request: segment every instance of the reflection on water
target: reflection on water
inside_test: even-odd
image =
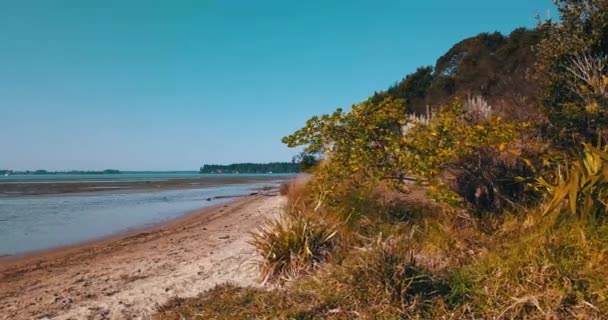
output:
[[[133,228],[154,224],[177,217],[193,210],[229,201],[231,199],[215,199],[210,201],[206,199],[219,196],[240,195],[247,194],[260,187],[270,183],[259,183],[243,185],[233,185],[201,189],[128,192],[98,193],[71,195],[0,198],[0,256],[45,249],[90,240]]]

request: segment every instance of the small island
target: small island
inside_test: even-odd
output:
[[[201,167],[199,171],[200,174],[253,174],[276,173],[296,173],[300,172],[300,164],[293,162],[273,162],[271,163],[240,163],[225,165],[206,164]]]

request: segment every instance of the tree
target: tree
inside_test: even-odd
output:
[[[319,163],[320,159],[318,157],[315,153],[303,152],[301,152],[293,158],[292,162],[298,164],[302,172],[312,172],[315,166]]]
[[[325,160],[316,171],[318,197],[322,199],[332,199],[350,191],[343,185],[349,185],[353,188],[364,186],[374,187],[380,183],[401,190],[404,180],[414,180],[432,185],[438,198],[447,201],[454,201],[460,196],[466,197],[482,188],[495,195],[491,201],[494,205],[502,195],[501,185],[494,180],[502,173],[492,175],[485,172],[497,164],[492,157],[507,152],[509,143],[513,141],[524,124],[507,122],[496,116],[488,115],[484,118],[474,117],[462,108],[462,103],[458,100],[441,108],[438,114],[428,121],[419,121],[402,111],[403,100],[396,100],[389,97],[376,104],[370,100],[354,106],[349,113],[338,109],[334,114],[311,118],[303,128],[282,139],[290,147],[305,146],[305,151],[324,155]],[[450,176],[482,177],[479,183],[460,194],[458,185],[450,185],[446,179],[446,173]],[[482,166],[480,159],[490,157]],[[514,176],[507,183],[514,184]]]
[[[568,136],[573,138],[569,140],[563,139],[558,143],[566,148],[586,141],[595,142],[599,136],[605,138],[606,134],[598,133],[608,125],[608,64],[606,60],[608,52],[608,0],[558,0],[557,5],[562,20],[558,22],[547,21],[540,24],[538,28],[545,32],[546,36],[539,46],[539,61],[536,71],[536,77],[542,88],[542,102],[550,122],[553,135]]]
[[[435,66],[420,67],[387,90],[375,93],[372,98],[372,103],[378,103],[389,97],[403,101],[403,111],[411,113],[426,114],[428,105],[435,110],[442,105],[450,103],[454,98],[481,95],[496,107],[500,106],[504,109],[502,114],[525,120],[539,114],[538,109],[532,102],[537,93],[536,83],[528,76],[536,61],[534,49],[543,36],[543,31],[518,28],[507,36],[497,32],[480,34],[457,43],[447,52],[437,60]]]
[[[369,100],[363,103],[353,106],[351,112],[345,112],[340,108],[330,115],[316,116],[307,121],[306,126],[289,136],[285,137],[281,140],[290,147],[305,146],[305,152],[323,155],[326,160],[331,161],[334,166],[339,167],[344,171],[354,173],[361,173],[368,177],[381,178],[392,177],[399,169],[396,153],[400,152],[399,141],[401,134],[401,127],[407,123],[406,115],[402,110],[403,100],[387,98],[376,105]]]
[[[427,102],[428,91],[434,80],[434,69],[431,65],[424,67],[420,67],[413,73],[408,75],[400,82],[392,86],[385,92],[378,93],[372,98],[372,102],[377,103],[390,96],[395,99],[402,99],[404,103],[404,112],[424,113]],[[406,111],[405,104],[409,107]]]
[[[272,163],[259,164],[253,163],[241,163],[226,165],[221,165],[205,164],[200,168],[199,173],[204,174],[224,173],[228,174],[239,173],[295,173],[299,172],[299,164],[288,162],[274,162]]]

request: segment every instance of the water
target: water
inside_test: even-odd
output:
[[[0,256],[17,254],[56,247],[94,239],[130,229],[154,224],[178,217],[194,210],[230,201],[230,199],[216,199],[208,202],[207,199],[219,196],[245,195],[262,186],[275,185],[276,181],[246,184],[218,186],[201,189],[145,191],[119,191],[77,194],[40,196],[28,196],[0,198]],[[122,175],[121,178],[133,178]]]
[[[33,174],[27,175],[23,174],[19,175],[10,175],[8,176],[0,175],[0,183],[26,183],[63,182],[85,182],[87,181],[104,182],[150,180],[191,179],[203,178],[242,177],[280,177],[291,176],[294,174],[204,174],[200,174],[196,171],[159,172],[146,172],[141,171],[137,172],[124,172],[116,174],[49,174],[37,175]]]

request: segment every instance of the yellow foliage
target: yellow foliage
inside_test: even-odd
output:
[[[583,156],[579,160],[573,161],[570,165],[570,169],[563,173],[560,170],[557,175],[558,181],[556,185],[551,184],[544,179],[541,178],[537,181],[549,191],[551,199],[544,211],[546,214],[562,208],[565,203],[568,204],[566,208],[569,213],[583,220],[596,219],[604,220],[608,212],[608,148],[602,148],[602,149],[585,144]]]

